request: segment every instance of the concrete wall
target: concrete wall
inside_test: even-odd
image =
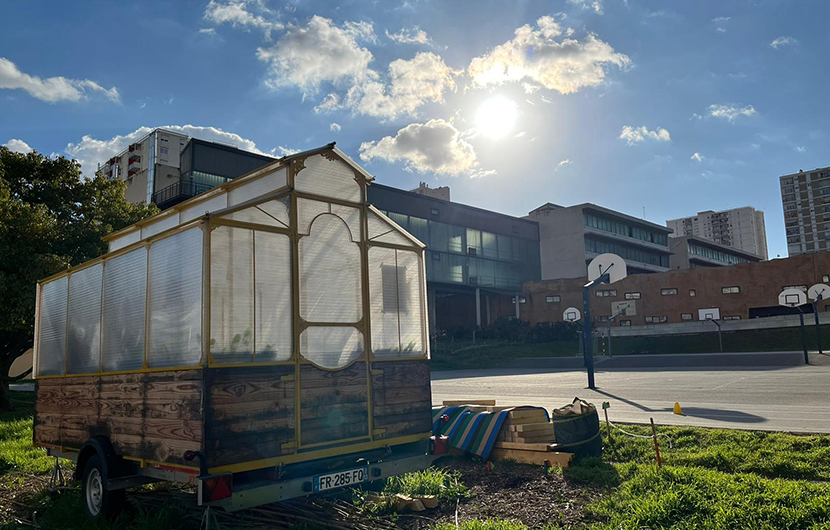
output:
[[[560,208],[558,209],[543,209],[532,212],[525,218],[539,222],[541,271],[543,279],[558,278],[574,278],[583,276],[587,273],[584,237],[584,222],[581,208]]]

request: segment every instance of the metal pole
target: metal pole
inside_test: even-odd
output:
[[[804,323],[803,311],[800,306],[798,306],[800,321],[801,335],[805,364],[809,364],[809,358],[806,340],[805,330]]]
[[[591,282],[583,287],[583,349],[584,363],[587,371],[588,379],[588,388],[594,390],[595,386],[592,337],[590,307],[590,296]]]
[[[819,303],[823,298],[820,293],[813,304],[814,309],[816,330],[818,350],[820,355],[823,354],[822,346],[821,341],[821,335],[819,313]]]
[[[608,355],[609,359],[612,355],[611,344],[611,327],[612,319],[610,316],[608,322],[607,337]]]

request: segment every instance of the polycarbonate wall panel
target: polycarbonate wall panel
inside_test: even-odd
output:
[[[86,374],[99,372],[100,362],[101,302],[103,275],[103,264],[98,264],[71,274],[69,281],[68,326],[68,339],[66,370],[67,374]]]
[[[153,235],[157,234],[174,227],[178,226],[179,222],[179,216],[175,213],[148,224],[141,228],[141,239],[145,239]]]
[[[352,327],[321,327],[313,326],[303,331],[300,336],[300,351],[303,357],[317,365],[326,368],[342,368],[362,355],[364,348],[363,337],[360,331]]]
[[[387,222],[373,211],[369,210],[367,219],[368,233],[369,240],[375,242],[380,242],[405,246],[416,247],[415,243],[409,238],[400,233],[398,229]]]
[[[253,270],[253,230],[220,226],[211,232],[211,287],[210,310],[211,356],[216,363],[249,363],[253,361],[254,341],[253,315],[254,301]]]
[[[110,241],[108,245],[108,251],[111,252],[127,246],[140,240],[141,238],[141,230],[133,230],[135,231],[126,234]]]
[[[147,267],[147,249],[143,247],[106,261],[104,272],[104,295],[102,317],[102,363],[104,371],[118,371],[137,370],[143,368],[145,337],[146,277]]]
[[[295,186],[297,190],[317,195],[349,201],[357,203],[361,201],[361,189],[356,179],[355,170],[345,163],[339,160],[330,160],[321,155],[316,155],[307,158],[304,162],[305,168],[299,172],[295,178]]]
[[[351,241],[349,231],[341,219],[331,214],[327,214],[316,218],[311,227],[311,234],[301,239],[299,243],[300,283],[300,314],[308,322],[330,322],[347,323],[356,322],[362,318],[360,247]]]
[[[155,242],[150,248],[149,259],[149,303],[150,319],[148,361],[148,368],[191,366],[198,365],[201,356],[202,240],[202,231],[198,226]]]
[[[398,279],[398,295],[400,326],[401,355],[405,357],[413,357],[422,356],[425,352],[423,340],[424,319],[422,299],[424,295],[423,276],[421,269],[421,259],[420,254],[404,251],[397,251]]]
[[[375,247],[369,249],[369,275],[372,352],[379,357],[393,355],[397,356],[400,350],[397,290],[397,270],[394,249]]]
[[[288,228],[290,223],[289,219],[290,199],[286,197],[279,199],[266,202],[246,208],[221,216],[222,219],[228,219],[241,222],[251,223],[282,228]]]
[[[360,241],[361,234],[360,229],[360,210],[357,208],[346,206],[331,204],[331,212],[345,221],[349,228],[351,234],[352,240],[356,242]]]
[[[202,216],[209,212],[215,212],[227,207],[227,193],[218,193],[217,196],[213,197],[181,211],[179,215],[179,222],[183,223]]]
[[[38,357],[38,375],[63,375],[66,344],[68,277],[63,277],[41,285]]]
[[[256,349],[255,362],[274,362],[291,360],[293,350],[291,250],[290,238],[285,235],[259,231],[255,231],[255,275],[256,279],[255,294],[255,341]]]
[[[297,202],[298,214],[298,231],[302,234],[308,234],[312,223],[315,218],[322,214],[330,212],[330,206],[328,203],[301,198],[298,198]]]
[[[369,249],[371,327],[372,331],[372,351],[376,357],[416,357],[424,355],[423,332],[423,308],[422,304],[423,290],[421,268],[421,259],[418,253],[375,247]]]
[[[287,182],[285,168],[281,168],[265,176],[250,180],[239,186],[232,189],[228,192],[228,206],[234,206],[274,191],[285,186]]]

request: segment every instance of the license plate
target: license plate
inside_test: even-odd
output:
[[[316,476],[313,479],[313,488],[314,492],[318,492],[336,488],[348,486],[369,481],[369,467],[362,467],[349,470]]]

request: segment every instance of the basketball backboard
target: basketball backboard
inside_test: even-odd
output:
[[[574,307],[568,307],[563,313],[563,317],[564,321],[569,322],[575,322],[581,319],[581,314],[580,310]]]
[[[699,309],[698,312],[699,316],[699,320],[703,321],[708,320],[720,320],[720,313],[719,308],[707,308],[705,309]]]
[[[787,307],[797,307],[807,303],[807,295],[803,290],[791,288],[783,290],[779,295],[779,305]]]
[[[612,302],[611,307],[612,307],[611,316],[636,316],[636,302],[633,300],[622,301]]]
[[[821,300],[826,300],[830,299],[830,286],[820,283],[812,286],[808,289],[807,293],[808,297],[812,300],[817,300],[821,295]]]
[[[609,283],[614,283],[626,277],[627,275],[627,267],[625,261],[618,255],[610,253],[606,253],[598,256],[593,259],[588,266],[588,277],[589,281],[595,280],[605,273],[609,274]]]

